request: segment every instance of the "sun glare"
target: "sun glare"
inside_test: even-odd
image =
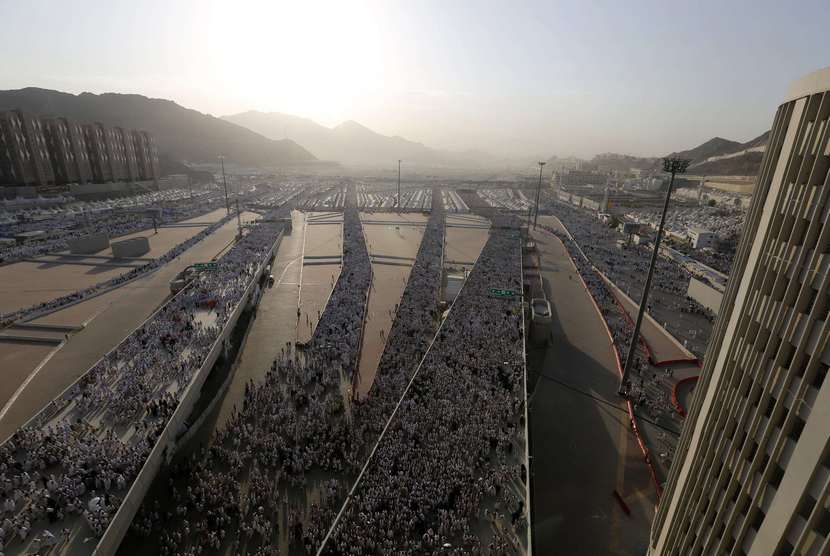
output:
[[[382,40],[381,10],[370,9],[364,4],[348,5],[337,2],[274,2],[263,1],[228,5],[213,4],[210,8],[208,26],[216,69],[223,74],[222,85],[238,98],[255,106],[315,117],[324,120],[339,117],[345,109],[383,87],[387,53]]]

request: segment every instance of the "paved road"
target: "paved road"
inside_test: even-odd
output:
[[[531,393],[530,416],[533,457],[533,498],[535,550],[540,554],[644,554],[656,497],[647,469],[629,427],[624,405],[616,393],[618,378],[615,360],[605,328],[560,241],[551,235],[539,233],[536,237],[541,257],[541,273],[554,315],[552,341],[547,348],[531,349],[528,361],[535,384]],[[612,495],[616,488],[631,510],[631,516],[627,516]]]
[[[283,238],[273,264],[271,273],[275,279],[275,286],[264,291],[246,342],[237,359],[237,368],[232,382],[223,400],[219,413],[219,423],[224,423],[232,414],[235,405],[240,407],[244,398],[245,384],[252,380],[256,382],[262,379],[274,360],[286,344],[295,342],[297,325],[296,310],[298,299],[298,285],[302,260],[302,245],[304,229],[304,219],[301,213],[293,212],[293,232]]]
[[[223,251],[236,235],[236,221],[231,221],[157,271],[107,294],[107,304],[101,307],[101,298],[95,298],[67,309],[77,316],[84,315],[83,305],[92,304],[95,311],[85,318],[92,317],[84,329],[70,336],[68,342],[35,372],[32,366],[20,365],[12,369],[3,369],[0,403],[4,405],[0,413],[0,440],[5,439],[63,390],[146,319],[169,296],[169,281],[185,267],[196,262],[207,260]],[[1,353],[9,346],[0,346]]]
[[[123,274],[131,270],[132,266],[111,266],[112,260],[103,258],[94,258],[82,259],[75,257],[61,261],[59,257],[49,256],[35,262],[23,262],[0,266],[0,313],[13,311],[50,300]],[[148,237],[151,251],[141,257],[148,258],[157,258],[173,247],[200,232],[203,227],[184,227],[182,228],[160,228],[158,234],[154,234],[152,229],[112,238],[113,241],[139,237]],[[202,222],[206,225],[219,220],[225,211],[221,209],[182,222],[185,223]],[[112,257],[111,247],[96,254],[96,256]],[[83,262],[88,264],[66,264],[66,262],[74,263]]]

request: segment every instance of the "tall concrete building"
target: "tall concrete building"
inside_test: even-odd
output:
[[[124,167],[124,179],[131,181],[136,181],[140,179],[138,172],[138,165],[133,137],[132,133],[128,130],[118,127],[113,127],[114,141],[120,146],[122,154],[122,163]]]
[[[0,112],[0,185],[45,186],[56,183],[50,159],[42,122],[37,118],[18,109],[6,112]]]
[[[158,151],[154,141],[151,135],[144,131],[132,131],[139,176],[144,180],[157,180],[160,174],[159,165]]]
[[[16,110],[0,112],[0,186],[40,186],[114,182],[157,181],[160,176],[158,150],[152,135],[146,132],[117,127],[109,128],[100,123],[84,124],[62,117],[39,117]]]
[[[112,152],[111,138],[108,130],[100,123],[84,124],[83,128],[94,182],[100,183],[113,181],[113,167],[110,159]]]
[[[68,119],[59,117],[57,118],[43,118],[43,122],[48,150],[51,161],[56,183],[86,183],[91,181],[92,177],[88,153],[82,127],[79,123]]]
[[[651,555],[747,554],[751,555],[830,554],[830,381],[826,380],[830,359],[830,158],[828,139],[830,110],[830,67],[795,82],[785,102],[778,107],[734,266],[705,359],[705,364],[652,530],[649,549]]]

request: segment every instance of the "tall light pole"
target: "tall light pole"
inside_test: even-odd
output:
[[[224,187],[224,191],[226,202],[226,209],[228,215],[230,212],[227,185],[226,178],[224,168],[224,155],[219,155],[221,166],[223,181]]]
[[[241,221],[241,215],[239,205],[239,195],[237,191],[237,195],[235,200],[236,204],[237,217],[238,223],[238,236],[240,236],[240,238],[242,234]]]
[[[539,161],[538,164],[540,169],[535,202],[535,211],[533,227],[535,231],[536,227],[538,218],[538,210],[539,206],[541,185],[542,180],[543,166],[547,163],[543,161]]]
[[[649,293],[657,259],[671,194],[676,174],[684,174],[691,160],[672,158],[664,158],[663,163],[663,170],[670,173],[671,177],[667,190],[660,222],[655,239],[651,260],[632,336],[630,342],[625,364],[618,391],[622,395],[626,394],[625,385],[628,379],[634,359],[635,348],[638,340],[642,322],[647,305]]]
[[[398,163],[398,174],[397,193],[396,208],[397,206],[399,211],[400,209],[400,195],[401,173],[401,161],[399,158]]]

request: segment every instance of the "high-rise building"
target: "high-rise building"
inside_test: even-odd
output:
[[[55,179],[50,160],[44,132],[43,125],[39,119],[27,113],[17,110],[0,112],[0,184],[4,185],[43,186],[54,184]]]
[[[112,182],[117,181],[157,181],[160,175],[158,152],[153,136],[146,132],[117,127],[109,128],[100,123],[84,124],[62,117],[38,117],[16,110],[0,112],[0,186],[40,186]]]
[[[134,131],[132,132],[135,149],[139,175],[142,180],[157,180],[160,174],[158,152],[154,141],[151,135],[144,131]]]
[[[705,363],[651,534],[649,555],[747,554],[752,555],[826,554],[830,551],[830,381],[826,380],[830,359],[830,261],[830,147],[828,143],[830,108],[830,67],[795,82],[785,102],[777,110],[729,283],[705,358]]]
[[[110,158],[112,150],[108,131],[102,124],[97,122],[92,124],[84,124],[83,128],[94,182],[100,183],[113,181],[113,173]]]
[[[113,130],[116,143],[119,145],[122,152],[125,175],[125,179],[131,181],[135,181],[140,179],[138,172],[138,166],[134,142],[132,132],[116,126]]]
[[[105,145],[108,151],[108,156],[111,168],[112,176],[113,181],[123,181],[127,178],[126,159],[125,149],[123,143],[115,129],[111,128],[105,128]]]
[[[79,123],[65,118],[43,118],[43,122],[48,150],[55,178],[55,183],[88,183],[92,178],[90,164],[82,127]]]

